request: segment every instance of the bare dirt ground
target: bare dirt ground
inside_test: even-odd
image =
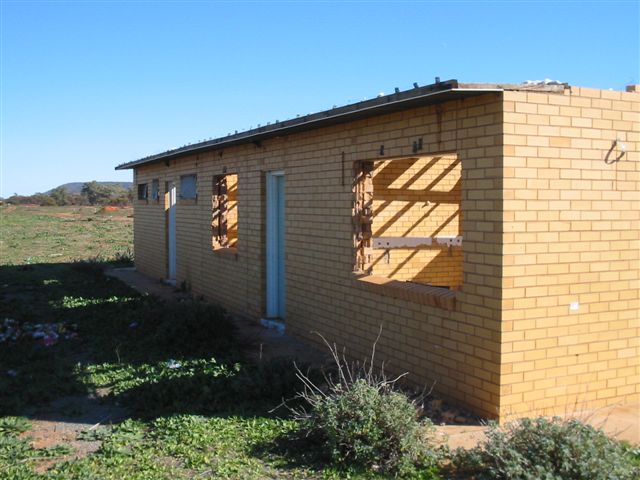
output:
[[[60,213],[53,213],[47,214],[50,216],[62,218],[69,218],[78,217],[81,215],[70,213],[62,212]]]
[[[128,417],[127,411],[111,402],[105,401],[99,393],[97,396],[70,396],[59,398],[47,405],[31,412],[28,416],[32,418],[32,429],[24,435],[31,437],[33,448],[48,448],[60,445],[69,445],[73,450],[72,454],[64,458],[47,459],[43,458],[38,462],[37,471],[44,472],[52,465],[61,461],[82,458],[95,451],[100,447],[101,442],[97,440],[91,440],[89,434],[84,440],[81,434],[92,432],[99,428],[106,428]]]

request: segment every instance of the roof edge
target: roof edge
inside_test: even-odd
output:
[[[459,84],[457,80],[453,79],[420,87],[415,84],[413,89],[402,91],[397,90],[392,94],[378,97],[283,121],[242,132],[184,146],[118,165],[115,169],[122,170],[135,168],[139,166],[180,157],[187,155],[249,143],[257,143],[265,139],[364,118],[378,114],[388,113],[426,104],[439,103],[450,100],[494,92],[502,92],[506,89],[496,84]]]

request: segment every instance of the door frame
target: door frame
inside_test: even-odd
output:
[[[285,252],[285,193],[286,189],[284,171],[272,171],[266,173],[266,201],[265,216],[266,234],[265,259],[266,287],[265,291],[266,309],[266,318],[284,320],[286,316],[286,285]]]
[[[166,201],[165,205],[166,213],[166,253],[167,263],[166,267],[167,277],[166,279],[167,283],[175,285],[176,281],[177,254],[176,241],[176,214],[177,192],[176,184],[174,180],[165,181],[165,187]]]

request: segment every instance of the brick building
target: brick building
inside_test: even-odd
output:
[[[640,325],[638,303],[640,219],[640,94],[634,85],[625,92],[554,85],[466,85],[453,81],[441,82],[179,148],[118,166],[133,170],[139,194],[135,206],[135,265],[143,274],[187,284],[193,292],[247,317],[279,319],[291,334],[317,343],[316,331],[343,346],[356,359],[367,355],[382,325],[377,355],[391,373],[409,371],[413,383],[434,386],[438,393],[487,417],[540,413],[548,414],[636,401],[640,398]]]

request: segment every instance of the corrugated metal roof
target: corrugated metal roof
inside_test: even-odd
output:
[[[327,110],[264,126],[243,132],[185,146],[119,165],[116,170],[129,169],[155,162],[168,160],[191,154],[204,152],[252,142],[258,143],[266,139],[347,122],[421,106],[480,95],[492,92],[496,93],[504,91],[503,86],[485,84],[477,87],[471,84],[459,85],[457,80],[448,80],[387,95]]]

